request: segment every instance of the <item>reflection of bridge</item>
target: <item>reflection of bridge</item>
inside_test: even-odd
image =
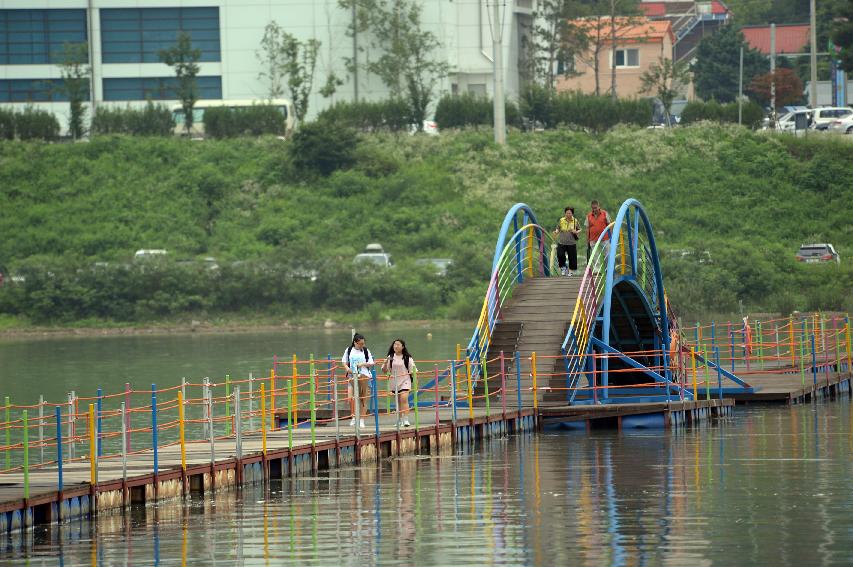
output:
[[[509,210],[499,232],[489,284],[480,317],[466,351],[476,383],[474,400],[489,397],[489,376],[519,375],[521,398],[527,405],[595,405],[681,401],[713,396],[743,399],[767,399],[757,391],[767,389],[765,384],[753,386],[739,376],[743,369],[734,364],[734,345],[730,358],[724,342],[687,341],[675,318],[670,315],[658,253],[651,222],[641,203],[631,198],[623,203],[611,224],[594,245],[582,277],[561,277],[554,263],[550,226],[539,224],[531,208],[519,203]],[[844,363],[842,349],[835,347],[832,362],[828,352],[823,364],[840,372]],[[785,364],[770,364],[781,376]],[[847,323],[839,332],[850,335]],[[806,358],[807,350],[800,353],[800,363]],[[834,342],[840,344],[838,332]]]

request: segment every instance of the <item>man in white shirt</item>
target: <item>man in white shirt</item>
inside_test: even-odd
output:
[[[375,365],[374,359],[365,345],[365,336],[355,332],[352,339],[352,344],[346,350],[342,358],[342,363],[350,379],[348,389],[352,417],[349,425],[354,427],[357,414],[360,420],[359,427],[365,427],[363,417],[368,414],[370,394],[371,367]],[[357,387],[359,408],[356,408],[356,398],[354,385],[357,381]]]

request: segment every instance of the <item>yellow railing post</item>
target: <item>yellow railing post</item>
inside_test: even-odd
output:
[[[534,228],[531,226],[528,230],[528,254],[527,252],[528,260],[528,267],[529,277],[534,277],[533,264],[533,250],[534,232]]]
[[[537,382],[536,357],[536,352],[532,352],[531,356],[532,378],[533,404],[534,409],[538,409]]]
[[[294,419],[292,423],[296,423],[295,417],[298,413],[298,384],[297,361],[297,354],[292,354],[292,368],[291,391],[291,400],[292,416],[289,415],[289,419]]]
[[[183,397],[183,393],[179,390],[177,393],[179,418],[179,434],[180,440],[181,462],[182,471],[186,472],[186,456],[185,433],[185,421]]]
[[[846,339],[847,337],[846,346],[846,350],[848,362],[848,373],[853,372],[853,365],[851,365],[851,334],[849,314],[846,317]]]
[[[620,243],[621,265],[621,272],[624,276],[626,272],[626,259],[625,244],[624,231],[620,229]]]
[[[266,456],[267,448],[267,438],[266,415],[266,406],[265,385],[261,382],[260,388],[261,410],[262,439],[262,453]]]
[[[269,424],[271,432],[275,430],[275,421],[274,423],[275,415],[275,381],[276,377],[275,374],[275,369],[271,369],[270,374],[270,419]]]

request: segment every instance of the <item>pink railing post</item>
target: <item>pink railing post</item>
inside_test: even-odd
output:
[[[124,439],[126,451],[130,452],[131,448],[131,428],[130,424],[131,420],[130,418],[131,410],[130,397],[131,389],[129,383],[125,383],[125,401],[126,411],[124,416],[126,432],[125,441]]]
[[[502,416],[502,420],[506,420],[506,388],[505,359],[504,352],[502,349],[500,352],[500,363],[501,385]]]

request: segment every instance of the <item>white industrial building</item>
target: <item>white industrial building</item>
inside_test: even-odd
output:
[[[336,100],[375,100],[387,97],[387,91],[377,77],[361,72],[356,80],[346,72],[344,60],[354,55],[354,40],[346,34],[353,14],[340,8],[337,0],[0,0],[0,104],[21,106],[32,103],[56,113],[65,127],[67,106],[49,87],[49,81],[60,78],[57,55],[65,42],[86,42],[89,46],[92,80],[91,102],[93,106],[138,104],[149,98],[168,102],[174,99],[169,84],[174,75],[172,69],[159,62],[158,50],[173,45],[178,32],[188,31],[202,53],[199,77],[200,96],[206,99],[266,99],[268,85],[258,76],[262,69],[256,54],[266,25],[272,20],[301,40],[313,38],[322,41],[308,114],[312,116]],[[423,10],[423,28],[435,34],[442,45],[435,55],[450,64],[451,74],[440,83],[435,99],[443,93],[470,92],[490,95],[493,91],[492,30],[502,29],[506,98],[515,99],[519,90],[519,64],[522,44],[532,25],[534,0],[420,0]],[[330,72],[347,80],[329,100],[322,97],[317,92]],[[365,38],[358,38],[366,51],[357,53],[359,58],[373,57]],[[498,3],[500,26],[495,25],[494,3]]]

